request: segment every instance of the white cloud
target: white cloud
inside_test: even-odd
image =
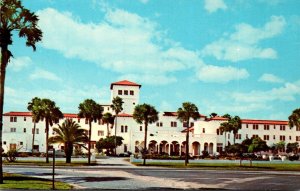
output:
[[[126,79],[132,81],[134,81],[141,84],[158,85],[164,85],[172,83],[177,81],[177,79],[175,77],[171,76],[156,74],[145,74],[141,75],[137,74],[124,74],[126,75],[121,75],[119,78],[119,80],[123,80]]]
[[[259,79],[259,81],[274,83],[283,83],[284,81],[284,80],[272,74],[271,74],[266,73],[262,75]]]
[[[44,79],[54,81],[60,81],[61,79],[55,74],[51,72],[41,69],[37,69],[30,75],[30,79],[35,80],[40,79]]]
[[[205,3],[204,8],[210,13],[212,13],[218,10],[219,9],[225,10],[227,9],[227,5],[225,4],[223,0],[205,0]]]
[[[38,12],[40,19],[39,25],[43,31],[43,41],[42,45],[46,48],[56,50],[62,53],[66,57],[77,58],[95,63],[104,68],[126,75],[133,73],[137,75],[149,75],[154,73],[158,76],[162,76],[173,79],[177,78],[168,73],[178,71],[189,69],[200,63],[201,65],[201,60],[196,52],[185,49],[174,43],[170,44],[172,41],[164,37],[164,33],[158,30],[157,24],[136,14],[130,13],[119,9],[107,10],[104,21],[97,24],[93,23],[85,24],[75,19],[71,13],[62,13],[49,8]],[[174,80],[169,80],[169,82],[174,82]],[[69,34],[72,30],[72,35]]]
[[[280,16],[272,16],[269,22],[265,23],[263,27],[259,28],[255,28],[248,24],[243,23],[235,26],[235,32],[230,35],[224,37],[210,44],[206,45],[202,51],[203,56],[213,56],[219,60],[226,60],[234,62],[256,58],[265,59],[273,59],[277,58],[277,53],[275,49],[269,48],[263,48],[259,47],[259,43],[263,40],[274,37],[280,34],[283,30],[286,23],[284,17]]]
[[[21,57],[11,58],[10,64],[9,62],[8,66],[8,70],[11,70],[17,72],[22,70],[22,69],[27,67],[32,64],[32,61],[30,57],[24,56],[25,57]]]
[[[140,2],[145,4],[149,2],[149,0],[139,0]]]
[[[198,77],[200,81],[209,82],[226,83],[233,80],[237,80],[244,79],[249,77],[249,73],[244,69],[240,69],[229,66],[225,67],[216,66],[210,65],[208,65],[201,68],[198,73]]]

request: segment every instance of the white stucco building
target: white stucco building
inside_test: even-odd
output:
[[[124,137],[123,145],[117,148],[117,153],[128,151],[135,152],[142,148],[144,136],[144,126],[136,123],[132,117],[134,108],[139,102],[139,96],[141,85],[126,80],[112,83],[110,87],[111,93],[111,100],[117,96],[121,97],[124,101],[123,110],[118,116],[117,123],[117,135]],[[173,155],[178,155],[185,152],[185,136],[186,127],[177,118],[176,112],[159,112],[159,122],[149,125],[147,143],[149,152],[166,153]],[[211,154],[222,151],[229,143],[233,144],[233,133],[227,133],[226,139],[225,134],[221,134],[219,128],[221,123],[226,121],[226,119],[218,116],[211,118],[200,114],[198,121],[191,121],[190,136],[190,153],[193,155],[200,155],[202,150],[206,150]],[[300,129],[295,127],[291,129],[288,125],[288,121],[264,120],[242,119],[242,128],[236,137],[236,143],[240,143],[245,139],[254,136],[260,136],[270,146],[280,141],[291,142],[300,142]],[[11,148],[16,148],[23,152],[32,150],[32,136],[33,124],[30,112],[8,112],[4,114],[3,137],[3,149],[6,151]],[[35,149],[41,152],[45,152],[45,121],[40,121],[36,126]],[[92,127],[92,148],[94,148],[96,142],[101,138],[105,138],[107,134],[107,125],[100,122],[93,122]],[[85,120],[77,117],[77,114],[71,114],[65,113],[63,118],[71,118],[79,123],[82,128],[89,130],[88,125]],[[113,113],[110,104],[102,104],[105,112]],[[61,149],[62,145],[53,145],[57,149]],[[115,132],[114,127],[110,129],[112,136]],[[50,128],[49,136],[52,136],[52,128]],[[65,120],[63,119],[59,121],[60,124]]]

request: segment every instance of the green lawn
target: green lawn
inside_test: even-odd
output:
[[[175,168],[191,168],[210,169],[231,170],[265,170],[286,171],[300,171],[300,164],[292,163],[284,163],[280,164],[276,163],[252,163],[251,167],[249,161],[243,161],[242,166],[239,165],[239,163],[212,163],[214,162],[208,163],[191,163],[187,165],[189,166],[184,166],[184,163],[162,162],[156,162],[150,161],[152,162],[146,162],[146,166],[157,166]],[[137,166],[142,166],[142,163],[132,163]]]
[[[31,177],[21,175],[17,174],[12,174],[4,173],[4,184],[0,184],[0,189],[26,189],[31,190],[35,189],[48,190],[52,189],[52,181],[44,179]],[[70,185],[66,183],[60,182],[55,182],[55,189],[63,190],[67,189],[71,189],[74,188]]]

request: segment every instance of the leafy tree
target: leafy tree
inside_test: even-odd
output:
[[[114,98],[113,98],[112,102],[111,107],[115,113],[115,137],[114,135],[115,139],[115,145],[116,145],[114,149],[114,154],[116,154],[117,142],[116,138],[117,136],[117,117],[119,113],[123,110],[123,107],[122,106],[124,102],[123,101],[121,97],[117,96]]]
[[[230,145],[226,147],[225,148],[226,153],[231,153],[241,157],[243,153],[245,153],[246,150],[247,152],[248,147],[242,144],[236,143],[232,145]]]
[[[96,103],[94,100],[90,99],[87,99],[83,101],[85,102],[80,103],[78,109],[79,107],[79,111],[78,116],[81,118],[85,118],[88,122],[89,126],[88,139],[89,139],[88,144],[88,164],[90,164],[91,148],[91,139],[92,125],[92,121],[96,122],[102,118],[102,114],[103,110],[102,106]]]
[[[229,123],[228,122],[224,122],[220,124],[220,129],[221,133],[224,133],[225,147],[226,147],[227,143],[226,145],[227,140],[226,142],[227,136],[227,132],[230,132],[231,131],[231,127]]]
[[[280,151],[284,151],[285,147],[285,142],[283,141],[279,141],[279,142],[273,145],[274,150],[276,153]]]
[[[41,104],[40,108],[40,112],[41,120],[44,120],[45,118],[46,142],[46,163],[49,163],[48,147],[49,147],[48,141],[49,137],[49,125],[53,127],[53,123],[58,123],[59,121],[59,119],[63,118],[63,115],[59,108],[59,107],[56,106],[55,102],[49,99],[42,99],[40,104]]]
[[[111,136],[110,135],[109,130],[109,125],[113,125],[114,121],[114,116],[110,113],[108,112],[104,114],[102,118],[103,124],[104,122],[107,126],[107,137]]]
[[[64,150],[66,157],[66,163],[71,163],[71,158],[73,151],[73,147],[76,145],[83,145],[88,142],[88,138],[84,132],[85,130],[81,128],[79,124],[74,121],[70,119],[66,119],[60,126],[58,123],[58,127],[56,127],[52,130],[55,132],[55,136],[49,138],[49,143],[63,143],[64,145]]]
[[[145,133],[144,136],[144,140],[143,159],[143,165],[147,164],[146,163],[146,155],[145,157],[147,150],[147,136],[148,124],[151,124],[156,122],[157,120],[158,122],[158,113],[156,109],[152,106],[144,103],[145,104],[138,105],[135,107],[133,115],[133,119],[138,123],[140,124],[144,124]]]
[[[293,152],[294,153],[298,153],[299,143],[297,142],[293,142],[295,143],[288,143],[286,147],[286,152],[288,153]]]
[[[38,123],[39,122],[42,116],[40,115],[42,115],[41,106],[42,106],[41,103],[42,100],[40,98],[36,97],[35,97],[31,100],[32,101],[28,103],[28,107],[27,108],[30,112],[31,110],[32,118],[32,119],[34,123],[32,135],[32,155],[34,152],[34,145],[35,139],[36,123]]]
[[[111,151],[115,148],[115,136],[109,136],[111,137],[101,138],[96,144],[96,148],[99,153],[103,151],[103,149],[107,149],[106,150],[107,155],[110,155],[110,151]],[[116,145],[119,146],[123,144],[123,140],[124,140],[121,136],[117,136],[116,139],[117,140],[117,144]]]
[[[289,125],[291,128],[295,126],[298,128],[300,128],[300,108],[296,109],[295,109],[289,117],[288,120],[289,118]]]
[[[214,112],[210,114],[211,119],[212,118],[217,116],[218,114]]]
[[[252,143],[250,144],[248,148],[248,152],[252,152],[250,153],[256,152],[267,151],[269,148],[267,144],[266,145],[266,141],[263,140],[259,137],[254,138],[252,139]]]
[[[182,103],[182,108],[178,108],[177,113],[178,114],[177,119],[179,119],[182,123],[186,122],[187,124],[186,141],[186,148],[185,161],[185,165],[186,167],[189,162],[188,160],[189,154],[189,133],[190,123],[189,123],[191,118],[195,120],[196,120],[200,117],[197,106],[194,104],[190,102],[186,102]]]
[[[9,45],[12,45],[13,41],[12,39],[14,30],[18,32],[19,37],[23,37],[26,38],[26,46],[31,46],[35,52],[36,48],[35,44],[42,39],[42,31],[38,28],[37,24],[39,19],[34,13],[23,7],[20,0],[0,0],[0,13],[1,17],[0,22],[0,45],[1,51],[0,82],[0,121],[3,121],[3,113],[4,95],[6,68],[12,56],[12,52],[8,49]],[[0,152],[0,184],[3,184],[2,152]],[[4,124],[0,123],[0,148],[2,148],[2,135],[3,125]]]

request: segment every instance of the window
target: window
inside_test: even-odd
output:
[[[274,131],[276,129],[276,125],[274,125]]]
[[[128,95],[128,90],[124,90],[124,95]]]
[[[248,128],[248,124],[246,124],[246,128]]]
[[[104,131],[100,130],[98,130],[98,136],[104,136]]]
[[[125,133],[129,132],[128,131],[128,126],[125,126]]]
[[[80,123],[80,118],[79,119],[78,117],[77,122]]]
[[[36,134],[39,134],[39,129],[37,127],[36,132]]]
[[[216,129],[217,136],[218,135],[219,135],[220,130],[218,129]]]
[[[127,144],[124,144],[124,152],[127,152],[128,150],[128,148]]]
[[[290,141],[292,139],[290,135],[289,138]]]
[[[141,125],[140,127],[140,131],[143,131],[143,129]]]
[[[296,141],[300,141],[300,136],[296,136]]]
[[[258,124],[253,124],[253,130],[258,130]]]
[[[296,127],[296,131],[300,131],[300,127]]]
[[[285,131],[285,125],[280,125],[280,129],[281,131]]]
[[[285,141],[285,136],[284,135],[280,135],[280,141]]]
[[[264,140],[269,140],[269,135],[264,135]]]
[[[246,135],[246,139],[248,139],[249,138],[247,133]]]
[[[3,141],[3,145],[6,145],[6,141]],[[300,136],[299,135],[299,137],[300,137]]]
[[[190,127],[193,127],[194,126],[194,122],[191,122],[190,125]]]
[[[251,137],[256,138],[260,137],[259,136],[255,134]]]
[[[230,139],[230,134],[228,134],[228,139]]]
[[[23,145],[23,142],[20,142],[20,145]]]
[[[236,134],[236,139],[239,140],[241,139],[241,134]]]
[[[264,125],[264,130],[269,130],[269,125]]]
[[[26,121],[26,117],[24,117],[24,121]]]
[[[274,134],[273,137],[274,141],[276,138],[276,136]]]
[[[121,129],[121,133],[125,132],[124,131],[124,126],[122,124]]]
[[[118,90],[118,95],[122,95],[122,90]]]
[[[160,125],[161,128],[163,125],[163,123],[161,121],[159,125]]]
[[[132,90],[130,90],[130,95],[134,95],[134,91]]]
[[[10,122],[17,122],[17,117],[12,117],[14,116],[10,117]]]
[[[26,128],[25,129],[24,127],[23,132],[26,133]]]
[[[205,129],[204,127],[202,132],[205,133]]]
[[[175,121],[171,121],[171,127],[177,127],[177,122]]]
[[[10,132],[16,132],[16,128],[10,128]]]

